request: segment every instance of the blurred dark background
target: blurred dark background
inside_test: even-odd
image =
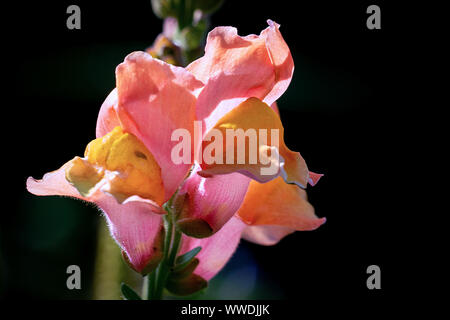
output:
[[[407,139],[397,126],[405,107],[396,99],[403,90],[401,77],[406,60],[401,50],[406,27],[395,19],[404,13],[398,8],[376,0],[381,9],[382,30],[368,30],[366,9],[373,1],[348,2],[334,1],[227,1],[211,18],[211,26],[230,25],[237,27],[240,35],[259,34],[269,18],[281,24],[281,31],[292,52],[296,66],[291,86],[278,102],[285,129],[286,144],[293,150],[300,151],[312,171],[324,173],[324,177],[316,187],[307,190],[318,216],[327,216],[327,223],[314,232],[296,232],[272,247],[262,247],[243,241],[234,257],[200,298],[307,299],[323,300],[329,298],[357,301],[394,297],[406,281],[402,262],[409,245],[402,238],[404,214],[395,181],[402,178],[396,154],[401,153]],[[39,178],[45,173],[56,169],[76,155],[82,155],[86,144],[94,138],[97,114],[101,104],[115,84],[114,69],[129,52],[148,48],[161,30],[162,22],[151,11],[150,1],[128,1],[118,4],[108,1],[75,1],[37,2],[10,5],[5,15],[9,16],[3,68],[10,74],[5,94],[11,99],[4,101],[3,142],[6,177],[3,209],[0,228],[0,298],[65,299],[88,299],[99,297],[96,288],[97,248],[108,244],[98,244],[98,231],[102,218],[97,210],[78,201],[56,197],[36,197],[26,192],[25,181],[28,176]],[[66,267],[72,264],[80,265],[82,272],[82,290],[66,290]],[[366,286],[366,269],[371,263],[381,267],[381,291],[369,291]],[[68,30],[66,9],[72,3],[81,7],[81,30]],[[123,270],[122,277],[136,284],[136,278]],[[124,268],[120,260],[115,265]]]

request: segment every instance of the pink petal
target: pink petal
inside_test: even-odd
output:
[[[117,89],[113,89],[101,106],[97,120],[96,131],[96,138],[101,137],[112,131],[116,126],[120,126],[120,121],[117,115],[115,108],[116,108],[118,99],[117,94]]]
[[[244,229],[242,234],[242,238],[246,240],[260,245],[264,245],[268,246],[273,245],[279,242],[283,238],[291,233],[295,232],[295,230],[287,227],[279,226],[263,225],[258,226],[249,226]]]
[[[59,169],[45,174],[41,180],[34,179],[33,177],[28,177],[26,184],[27,190],[31,193],[35,195],[41,196],[56,195],[73,197],[85,200],[87,200],[86,198],[80,195],[76,188],[71,185],[65,178],[65,172],[66,168],[70,166],[70,162],[68,162]]]
[[[163,22],[163,32],[162,34],[166,37],[170,39],[173,39],[174,36],[177,31],[178,25],[177,19],[174,17],[170,17],[165,18]]]
[[[111,234],[126,255],[125,258],[129,262],[130,266],[138,272],[145,274],[154,269],[162,258],[163,254],[164,230],[163,221],[161,215],[151,211],[152,207],[144,202],[136,201],[119,204],[112,196],[103,196],[96,202],[105,214]]]
[[[144,52],[134,52],[126,57],[125,61],[118,66],[116,71],[118,103],[116,109],[117,114],[123,128],[137,137],[143,142],[155,158],[161,168],[166,198],[168,200],[183,180],[192,164],[175,164],[171,158],[171,151],[180,141],[171,141],[171,136],[174,130],[182,128],[187,129],[194,138],[194,128],[196,97],[197,91],[204,85],[183,68],[175,67],[154,58]],[[194,139],[191,140],[191,158],[193,162],[193,151]]]
[[[269,106],[278,114],[276,115],[280,116],[279,108],[278,107],[276,102],[274,102]]]
[[[211,237],[203,239],[196,239],[183,235],[180,253],[181,255],[199,246],[202,247],[200,253],[196,256],[200,261],[194,273],[200,276],[206,280],[209,280],[215,276],[225,265],[235,251],[239,243],[242,231],[245,227],[245,224],[237,218],[233,216],[224,226],[224,227]]]
[[[199,79],[205,83],[205,87],[199,96],[197,110],[197,118],[205,121],[204,132],[209,131],[220,118],[249,97],[256,97],[270,105],[286,90],[291,80],[294,67],[293,61],[288,47],[284,41],[278,29],[279,25],[269,20],[269,27],[262,31],[259,36],[253,35],[242,37],[237,34],[237,29],[232,27],[217,27],[209,33],[205,50],[205,55],[192,63],[186,68]]]
[[[311,186],[315,186],[324,174],[319,174],[309,171],[309,177],[308,182]]]
[[[211,234],[216,232],[224,226],[232,217],[240,207],[244,199],[250,180],[248,177],[238,173],[233,173],[225,175],[218,175],[208,178],[203,178],[197,174],[200,167],[196,166],[191,175],[185,182],[179,194],[187,193],[188,197],[184,205],[185,207],[184,213],[180,217],[179,222],[188,220],[189,221],[203,220],[211,229]],[[190,234],[192,237],[197,235]]]
[[[27,190],[33,194],[42,196],[55,195],[68,196],[77,198],[97,204],[103,211],[108,222],[109,228],[113,237],[125,253],[130,264],[137,272],[147,272],[149,267],[153,267],[162,257],[162,244],[163,230],[162,219],[157,208],[150,204],[146,201],[137,197],[131,197],[122,204],[120,204],[111,196],[99,190],[90,197],[87,198],[80,195],[76,189],[65,180],[65,170],[69,163],[67,163],[57,170],[44,175],[43,179],[37,180],[31,177],[27,179]]]
[[[268,20],[269,27],[262,31],[261,36],[266,40],[266,46],[274,68],[275,78],[274,85],[264,99],[265,102],[270,105],[274,102],[285,92],[291,81],[294,69],[294,63],[288,46],[284,40],[279,30],[280,25],[270,20]]]

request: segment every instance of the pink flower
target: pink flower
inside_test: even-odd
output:
[[[258,35],[239,36],[233,27],[217,27],[209,33],[204,56],[184,68],[172,66],[143,52],[132,52],[116,69],[116,87],[101,106],[97,122],[96,138],[87,147],[84,157],[75,157],[57,170],[46,174],[41,180],[27,179],[27,189],[35,195],[65,195],[95,203],[105,215],[112,235],[122,249],[125,258],[132,268],[144,274],[154,269],[162,258],[164,233],[162,206],[176,193],[173,203],[178,214],[177,227],[184,232],[180,254],[199,245],[203,249],[197,256],[199,263],[194,273],[208,281],[223,267],[234,251],[241,237],[263,244],[272,244],[294,230],[313,230],[326,220],[317,218],[312,207],[306,200],[305,185],[315,182],[318,176],[309,172],[301,154],[289,150],[283,142],[283,128],[274,103],[289,86],[294,67],[290,52],[279,31],[279,25],[269,20],[269,26]],[[222,131],[230,127],[234,128],[277,129],[280,133],[277,149],[270,141],[263,146],[279,154],[281,160],[273,174],[261,175],[262,163],[242,164],[194,163],[194,159],[208,147],[209,143],[203,140],[214,130]],[[179,142],[171,140],[172,133],[179,128],[187,130],[194,138],[191,142],[191,163],[174,164],[170,153]],[[202,133],[195,135],[195,120],[202,122]],[[225,144],[223,158],[232,151]]]

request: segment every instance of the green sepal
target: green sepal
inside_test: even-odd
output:
[[[193,273],[199,264],[199,259],[195,257],[200,251],[202,247],[197,247],[177,258],[177,263],[173,269],[166,283],[166,289],[173,293],[173,294],[183,296],[190,295],[206,288],[208,284],[206,280],[199,276]]]
[[[194,25],[187,25],[182,28],[180,26],[178,31],[174,34],[173,38],[176,44],[180,46],[184,50],[193,50],[199,48],[204,40],[206,33],[208,25],[206,19],[202,19]]]
[[[205,289],[208,285],[207,281],[201,277],[192,273],[186,277],[180,278],[170,277],[167,282],[166,285],[167,290],[176,295],[184,296],[193,294],[201,290]]]
[[[142,300],[141,298],[134,290],[124,283],[121,283],[121,291],[124,299],[127,300]]]
[[[187,277],[194,272],[199,263],[199,259],[195,258],[193,260],[184,267],[177,270],[172,270],[172,272],[170,275],[171,278],[175,279],[179,279]]]
[[[203,248],[199,247],[192,248],[193,249],[178,257],[177,257],[175,265],[173,269],[174,273],[180,271],[190,264],[196,256],[201,250]]]

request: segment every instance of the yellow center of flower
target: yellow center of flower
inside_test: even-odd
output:
[[[111,132],[90,142],[85,151],[85,155],[84,159],[77,157],[71,161],[71,164],[66,171],[66,177],[69,182],[76,187],[82,195],[87,196],[91,194],[96,190],[96,186],[102,187],[102,190],[112,194],[120,203],[129,197],[135,195],[154,201],[159,205],[162,205],[164,201],[164,190],[161,175],[161,170],[153,156],[139,139],[131,133],[124,132],[121,127],[115,127]]]

